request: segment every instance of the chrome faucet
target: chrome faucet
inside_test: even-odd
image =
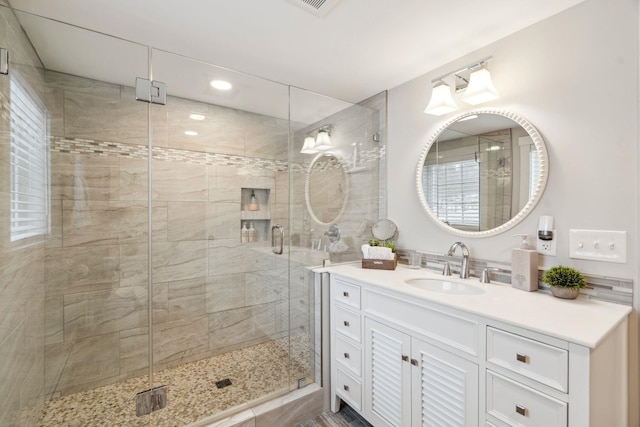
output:
[[[455,242],[449,249],[446,256],[453,256],[457,248],[460,247],[462,252],[462,257],[460,271],[460,278],[465,278],[465,279],[469,277],[469,268],[468,264],[469,252],[468,248],[461,242]]]

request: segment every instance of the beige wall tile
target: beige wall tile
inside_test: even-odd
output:
[[[65,107],[65,137],[117,142],[144,145],[148,145],[148,105],[135,100],[135,94],[132,88],[121,87],[121,97],[115,99],[111,97],[91,95],[77,92],[65,91],[64,103]]]
[[[45,269],[47,295],[72,292],[110,289],[118,284],[119,278],[119,246],[111,246],[76,247],[64,248],[54,248],[46,250]]]
[[[153,160],[153,200],[158,201],[207,201],[208,182],[206,165],[180,163],[158,160]]]
[[[244,273],[235,274],[211,276],[207,279],[206,292],[206,309],[207,313],[213,313],[241,307],[245,305]]]
[[[147,373],[149,361],[149,346],[148,327],[141,327],[120,332],[119,337],[119,346],[118,344],[119,354],[120,378],[127,378],[136,374],[143,375]]]
[[[288,299],[288,273],[287,269],[277,269],[273,270],[265,270],[254,273],[245,273],[245,305],[249,306],[278,301],[282,299]]]
[[[152,238],[154,242],[168,242],[168,202],[156,201],[152,203],[153,208],[152,211]]]
[[[111,333],[47,346],[45,352],[45,380],[46,392],[51,395],[65,395],[106,383],[119,374],[119,333]]]
[[[119,200],[148,200],[148,171],[149,167],[147,159],[130,158],[124,157],[117,158],[119,168],[117,186],[118,189],[117,196]]]
[[[240,236],[241,220],[240,203],[226,203],[218,202],[207,204],[207,235],[209,239],[238,239]]]
[[[118,180],[119,170],[117,157],[105,157],[83,154],[74,154],[51,152],[51,199],[82,200],[101,201],[116,200],[118,196]]]
[[[209,203],[201,202],[168,202],[168,208],[167,239],[171,241],[204,240],[211,237],[207,226],[209,214],[208,216]]]
[[[148,314],[148,288],[143,286],[120,288],[109,291],[86,292],[64,295],[64,335],[65,341],[110,333],[123,330],[138,328],[147,324]]]
[[[270,303],[256,306],[234,309],[216,313],[209,315],[210,349],[213,351],[218,348],[237,348],[241,345],[274,336],[276,332],[276,324],[277,308],[276,303]]]
[[[153,244],[153,278],[154,282],[166,282],[198,278],[207,276],[207,241],[186,241],[184,242],[158,242]]]
[[[203,277],[198,279],[168,282],[168,305],[169,321],[176,320],[201,317],[206,313],[206,293],[207,279]]]
[[[231,274],[244,273],[245,269],[244,254],[244,247],[240,242],[240,238],[234,239],[214,240],[208,242],[208,254],[209,276],[227,275]]]
[[[65,246],[92,245],[105,245],[135,243],[147,241],[148,225],[148,208],[144,202],[134,204],[130,202],[93,202],[64,200],[63,205],[63,241]]]
[[[148,243],[134,243],[132,244],[122,244],[118,246],[119,250],[119,286],[123,287],[144,286],[148,286]]]
[[[167,322],[156,325],[154,329],[154,359],[159,366],[167,365],[172,366],[199,358],[208,353],[208,318],[205,316],[197,318],[190,318]]]

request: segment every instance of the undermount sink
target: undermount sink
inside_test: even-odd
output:
[[[438,279],[415,278],[413,279],[409,279],[404,282],[409,285],[421,289],[436,292],[450,294],[464,294],[464,295],[481,294],[485,291],[479,287],[468,284]]]

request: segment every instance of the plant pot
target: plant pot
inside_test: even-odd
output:
[[[575,299],[579,294],[579,289],[577,288],[571,288],[551,286],[551,291],[554,296],[559,298],[566,299]]]

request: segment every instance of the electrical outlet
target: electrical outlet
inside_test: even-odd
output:
[[[553,230],[553,240],[545,240],[537,239],[537,252],[543,255],[556,256],[557,254],[556,244],[557,240],[557,235],[556,230]]]

